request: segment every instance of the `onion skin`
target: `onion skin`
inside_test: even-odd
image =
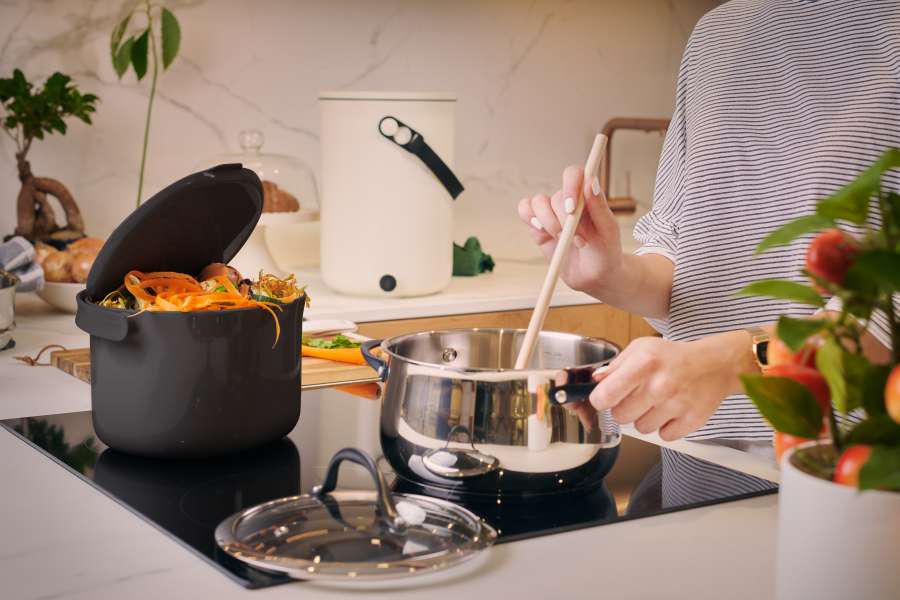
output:
[[[73,258],[69,253],[61,251],[55,251],[48,254],[44,259],[42,266],[44,270],[45,279],[50,282],[73,282],[72,274]]]
[[[73,281],[77,283],[84,283],[87,279],[93,263],[96,257],[96,253],[89,250],[77,252],[72,254],[71,276]]]
[[[200,273],[198,279],[200,281],[205,281],[213,278],[217,276],[225,276],[237,287],[242,278],[239,272],[233,267],[220,263],[212,263],[206,266]]]
[[[102,239],[86,237],[77,240],[71,243],[66,247],[66,251],[74,255],[75,254],[86,251],[95,256],[100,250],[105,242]]]
[[[35,245],[35,260],[39,265],[43,266],[44,261],[47,256],[57,251],[56,249],[48,244],[38,241]]]

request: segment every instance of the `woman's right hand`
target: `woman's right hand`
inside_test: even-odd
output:
[[[560,276],[570,288],[596,295],[598,291],[615,285],[624,263],[618,223],[608,205],[596,176],[589,182],[585,182],[582,167],[570,166],[564,170],[562,188],[551,197],[541,194],[520,200],[518,207],[519,216],[528,226],[543,255],[549,259],[555,250],[565,219],[574,206],[579,193],[579,189],[583,188],[585,207],[571,248],[560,270]]]

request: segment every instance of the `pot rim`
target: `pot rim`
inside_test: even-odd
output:
[[[538,336],[550,335],[591,342],[599,342],[609,346],[615,350],[615,355],[608,360],[548,369],[483,368],[477,367],[455,367],[413,359],[399,354],[389,349],[388,346],[395,345],[412,338],[448,333],[484,332],[489,333],[520,333],[524,335],[527,329],[521,328],[486,327],[437,329],[404,334],[384,339],[381,343],[381,349],[393,359],[397,359],[409,364],[456,373],[520,373],[525,374],[532,373],[555,372],[565,369],[575,369],[602,366],[620,354],[622,350],[620,346],[604,338],[589,336],[583,336],[572,333],[549,331],[541,331]]]
[[[789,449],[782,458],[781,470],[791,470],[795,476],[803,479],[811,483],[816,481],[815,485],[828,486],[837,493],[845,493],[857,495],[863,494],[900,500],[900,491],[873,489],[862,490],[813,475],[795,464],[793,460],[796,451],[821,446],[832,446],[831,442],[827,440],[814,440],[797,445]],[[785,484],[783,476],[779,485]]]
[[[131,309],[124,309],[102,306],[90,298],[86,295],[86,290],[83,290],[77,295],[83,299],[85,305],[91,307],[89,310],[96,310],[124,315],[127,319],[132,319],[146,314],[157,315],[163,318],[168,318],[176,315],[207,316],[219,316],[231,314],[240,314],[249,311],[260,310],[256,306],[215,310],[188,311],[184,312],[180,311],[154,311],[148,310],[138,311]],[[288,307],[301,300],[305,302],[306,294],[302,294],[292,302],[281,305],[284,307]],[[281,314],[281,311],[276,311],[276,315]]]

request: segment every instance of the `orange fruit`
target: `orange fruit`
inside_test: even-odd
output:
[[[852,265],[856,255],[859,251],[859,246],[855,239],[838,229],[829,229],[819,234],[812,242],[807,250],[806,267],[808,272],[837,285],[842,284],[847,271]]]
[[[870,446],[862,445],[856,445],[845,449],[838,460],[833,478],[833,482],[854,487],[858,487],[859,483],[859,472],[869,459],[872,450]]]
[[[884,396],[886,411],[893,421],[900,424],[900,363],[894,367],[887,380],[885,388]]]

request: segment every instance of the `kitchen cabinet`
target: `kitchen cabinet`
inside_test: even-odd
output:
[[[638,337],[659,335],[642,318],[605,304],[598,303],[585,305],[550,308],[543,329],[604,338],[623,347],[630,341]],[[441,329],[482,327],[526,328],[532,312],[530,309],[465,314],[363,323],[359,324],[359,333],[372,338],[384,338],[413,332]]]

